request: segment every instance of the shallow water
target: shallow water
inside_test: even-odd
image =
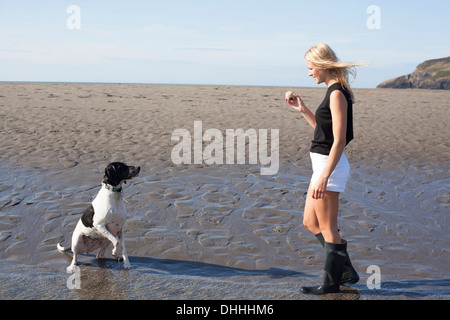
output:
[[[305,195],[310,175],[309,164],[282,166],[276,176],[260,176],[258,167],[249,165],[207,166],[201,165],[143,168],[140,176],[126,185],[123,192],[129,215],[125,226],[126,244],[133,270],[123,271],[121,262],[111,259],[97,261],[94,254],[80,257],[80,289],[69,289],[67,283],[70,276],[64,269],[70,262],[70,254],[57,253],[56,242],[68,243],[76,223],[84,209],[97,193],[102,176],[102,169],[77,165],[63,170],[23,167],[2,163],[0,177],[0,299],[409,299],[450,299],[450,237],[448,233],[449,186],[448,167],[410,166],[404,169],[353,164],[346,192],[341,196],[339,225],[342,234],[349,244],[349,254],[362,279],[358,284],[345,288],[343,293],[317,297],[306,296],[299,293],[300,286],[318,283],[324,256],[314,238],[301,224]],[[371,274],[366,271],[370,265],[379,266],[381,273],[381,288],[370,290],[367,283]]]

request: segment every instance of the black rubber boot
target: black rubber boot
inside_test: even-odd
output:
[[[342,276],[340,284],[346,284],[344,283],[350,284],[354,284],[358,282],[360,278],[358,274],[352,265],[350,258],[346,250],[346,258],[344,267],[344,271]],[[323,247],[324,247],[325,241],[323,236],[322,233],[319,233],[315,235],[318,240],[322,246]]]
[[[302,287],[301,290],[304,293],[309,294],[313,294],[318,295],[330,293],[336,293],[340,292],[340,283],[343,272],[345,262],[346,252],[346,248],[347,244],[344,240],[344,242],[340,244],[336,244],[325,242],[325,254],[326,256],[325,261],[323,282],[320,286],[306,287]]]

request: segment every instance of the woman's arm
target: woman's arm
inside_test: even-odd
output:
[[[300,112],[311,126],[314,128],[316,127],[316,121],[315,116],[306,106],[303,102],[301,98],[296,94],[294,94],[295,99],[292,101],[286,100],[295,110]]]
[[[344,94],[338,90],[334,90],[330,96],[330,107],[332,118],[333,135],[334,141],[329,154],[329,157],[320,177],[313,188],[312,193],[312,197],[315,199],[323,199],[328,179],[339,161],[344,150],[346,143],[347,114],[348,104]]]

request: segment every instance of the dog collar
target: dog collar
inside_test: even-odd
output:
[[[122,190],[122,187],[118,188],[105,184],[105,189],[110,190],[113,192],[119,192],[119,194]]]

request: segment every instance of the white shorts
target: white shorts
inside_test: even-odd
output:
[[[329,191],[340,192],[344,192],[345,188],[349,175],[350,170],[350,166],[347,158],[344,153],[343,153],[336,167],[329,178],[327,184],[326,190]],[[310,152],[310,155],[312,163],[313,174],[311,180],[311,185],[314,185],[320,176],[324,168],[329,156],[316,153]]]

